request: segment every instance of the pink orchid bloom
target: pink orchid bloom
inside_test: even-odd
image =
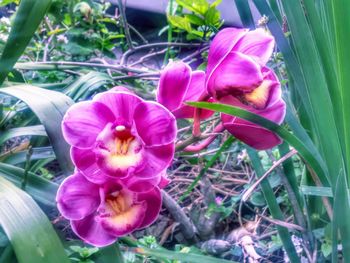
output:
[[[207,87],[208,91],[213,97],[218,98],[228,95],[233,95],[235,96],[251,92],[262,84],[263,78],[262,67],[265,66],[272,54],[274,45],[274,38],[268,34],[262,29],[258,29],[251,31],[245,29],[231,28],[227,28],[220,31],[215,37],[211,44],[208,57],[207,76]]]
[[[69,109],[63,119],[62,126],[64,137],[71,146],[71,157],[79,172],[92,182],[98,184],[102,184],[111,179],[120,180],[129,187],[133,187],[133,191],[147,191],[159,181],[162,173],[169,165],[173,158],[174,152],[174,144],[177,130],[175,117],[164,107],[158,103],[143,100],[139,97],[129,92],[124,87],[101,93],[95,96],[92,101],[78,102]]]
[[[178,61],[176,62],[170,62],[164,69],[161,74],[157,91],[157,101],[170,110],[176,118],[193,118],[194,114],[195,108],[185,105],[184,102],[191,101],[200,101],[204,99],[208,101],[209,97],[206,91],[205,84],[205,72],[197,70],[193,72],[190,66],[183,62]],[[214,112],[206,110],[201,110],[200,118],[203,119],[210,117]]]
[[[219,102],[243,108],[277,123],[281,124],[285,116],[286,106],[282,98],[280,83],[273,71],[265,66],[273,52],[274,42],[273,37],[269,35],[262,29],[257,29],[253,31],[248,31],[247,29],[227,28],[218,33],[214,39],[211,45],[208,58],[207,77],[206,83],[208,91]],[[281,139],[275,134],[259,126],[244,120],[228,115],[222,114],[221,117],[224,127],[237,138],[252,147],[259,150],[268,149],[273,147],[281,143]]]
[[[58,209],[65,218],[69,219],[73,230],[81,239],[90,244],[99,247],[106,246],[115,242],[118,237],[124,236],[136,230],[146,227],[155,221],[159,213],[161,206],[161,195],[159,187],[155,186],[150,190],[146,192],[133,192],[122,184],[113,180],[100,185],[92,183],[80,172],[76,172],[75,174],[66,178],[61,185],[58,191],[57,196]]]

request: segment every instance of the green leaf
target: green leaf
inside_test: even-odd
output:
[[[314,152],[314,149],[309,147],[302,141],[297,137],[283,127],[273,122],[258,115],[237,107],[235,107],[223,104],[202,102],[188,102],[187,104],[192,106],[216,111],[224,113],[244,119],[253,123],[261,126],[279,135],[283,139],[296,149],[298,152],[307,162],[313,169],[319,177],[322,182],[326,184],[328,180],[327,173],[322,166],[318,161],[316,157],[319,154]]]
[[[190,33],[192,29],[191,26],[191,25],[188,19],[185,18],[187,17],[173,16],[167,15],[168,19],[172,26],[176,27],[180,29],[182,29]]]
[[[283,221],[285,220],[282,212],[278,204],[272,188],[267,180],[263,180],[260,184],[263,193],[271,214],[273,218]],[[288,229],[280,226],[276,226],[278,232],[284,247],[287,253],[289,258],[292,263],[301,262],[296,251],[290,235]],[[258,178],[262,176],[265,172],[261,163],[258,153],[254,149],[247,147],[248,154]]]
[[[18,8],[13,25],[7,41],[2,54],[0,58],[0,84],[3,82],[8,74],[12,69],[14,65],[22,54],[33,36],[49,7],[51,3],[51,0],[22,0]]]
[[[189,253],[176,252],[165,249],[151,249],[143,247],[141,248],[142,247],[139,248],[131,249],[131,251],[137,254],[141,254],[142,255],[155,257],[161,259],[163,259],[178,260],[182,262],[195,263],[234,263],[234,261],[231,261],[223,259],[206,256],[197,254]]]
[[[6,131],[0,135],[0,145],[4,143],[6,141],[12,138],[22,136],[47,136],[44,126],[40,125],[34,125],[36,126],[32,126],[22,127],[10,129]]]
[[[64,140],[61,130],[61,122],[66,111],[73,103],[70,98],[61,93],[40,88],[28,85],[20,85],[0,89],[0,93],[4,93],[15,97],[25,102],[36,115],[44,126],[62,170],[67,173],[71,173],[73,169],[73,165],[70,158],[70,147]]]
[[[220,24],[221,22],[220,16],[221,17],[219,10],[218,10],[214,7],[210,7],[206,13],[205,14],[205,23],[208,25],[212,25],[218,27],[219,27]]]
[[[236,6],[241,20],[244,27],[247,27],[253,29],[255,28],[255,25],[254,20],[251,13],[249,5],[249,2],[245,0],[235,0]]]
[[[30,196],[13,185],[2,177],[0,177],[0,223],[11,243],[19,263],[70,263],[65,253],[63,246],[53,228],[50,222],[46,216]]]
[[[177,3],[181,6],[195,13],[196,14],[204,15],[207,11],[209,8],[209,3],[205,0],[176,0]]]
[[[34,174],[35,173],[28,172],[28,178],[26,186],[25,191],[29,194],[38,202],[47,206],[56,207],[56,203],[55,199],[56,197],[56,193],[58,189],[58,184],[47,180]],[[9,181],[16,185],[16,186],[20,187],[24,177],[24,169],[11,165],[3,163],[0,163],[0,177],[6,178]]]

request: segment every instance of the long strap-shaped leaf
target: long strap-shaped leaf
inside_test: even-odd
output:
[[[22,0],[18,8],[14,22],[12,26],[10,34],[0,59],[0,84],[4,81],[7,75],[12,69],[14,65],[22,54],[38,27],[45,14],[51,3],[51,0]]]
[[[282,212],[278,204],[272,188],[268,180],[263,180],[260,185],[266,201],[268,205],[270,212],[274,219],[282,220],[283,221],[285,220]],[[276,226],[277,230],[288,256],[291,262],[295,263],[296,262],[301,262],[297,254],[293,243],[290,235],[288,229],[280,226]],[[257,152],[253,148],[248,147],[247,151],[257,176],[259,179],[265,173],[259,157]]]
[[[2,177],[0,177],[0,223],[11,243],[19,263],[69,263],[69,261],[64,250],[63,246],[53,228],[49,220],[39,207],[30,196],[12,184]]]
[[[13,96],[25,102],[29,106],[39,119],[44,126],[61,167],[64,172],[69,173],[73,170],[73,166],[69,156],[70,148],[64,139],[61,130],[61,122],[66,111],[74,102],[67,96],[61,93],[28,85],[19,85],[6,88],[1,88],[0,92]]]
[[[245,110],[240,108],[227,105],[215,103],[199,102],[190,102],[189,105],[197,107],[216,111],[238,117],[254,123],[274,132],[296,149],[300,155],[304,158],[316,173],[319,177],[322,182],[327,184],[327,180],[329,183],[329,179],[327,175],[327,171],[318,160],[317,157],[320,154],[312,148],[304,144],[299,138],[295,136],[285,128],[273,122],[258,115]]]

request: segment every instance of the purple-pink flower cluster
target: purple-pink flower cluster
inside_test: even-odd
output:
[[[206,72],[200,71],[192,71],[188,65],[182,62],[172,62],[162,71],[157,94],[157,100],[174,113],[177,118],[194,118],[194,108],[184,105],[188,101],[214,101],[243,108],[277,123],[281,124],[285,115],[286,105],[282,98],[280,83],[273,71],[266,66],[272,54],[274,46],[274,39],[264,29],[258,29],[251,31],[247,29],[227,28],[220,31],[215,37],[210,46]],[[222,125],[234,136],[252,147],[261,150],[271,148],[282,142],[276,134],[264,128],[239,118],[221,113]],[[200,110],[200,119],[211,117],[211,112],[206,110]]]
[[[276,75],[266,65],[273,52],[274,39],[261,28],[250,32],[246,29],[226,28],[218,33],[211,44],[208,57],[208,64],[206,72],[198,70],[194,71],[184,62],[172,62],[162,71],[157,92],[157,102],[146,101],[121,86],[97,95],[91,100],[77,103],[68,110],[63,119],[62,128],[64,137],[71,146],[71,156],[76,168],[75,173],[64,180],[57,194],[58,209],[65,218],[69,219],[73,230],[79,237],[88,243],[97,246],[103,246],[113,243],[117,238],[149,225],[157,219],[161,206],[161,188],[167,184],[166,171],[173,158],[177,131],[176,118],[194,118],[198,121],[210,117],[214,112],[206,110],[199,110],[184,104],[188,101],[214,101],[240,107],[269,119],[279,124],[284,120],[286,106],[281,96],[281,87]],[[225,114],[221,114],[221,124],[213,131],[220,131],[225,128],[236,137],[256,149],[266,149],[272,147],[282,142],[277,135],[253,123]]]
[[[164,107],[158,103],[144,100],[121,87],[117,87],[107,92],[101,93],[95,96],[92,101],[79,102],[70,108],[65,115],[62,124],[63,136],[71,146],[71,156],[76,168],[76,172],[64,180],[59,189],[57,196],[58,209],[64,217],[70,220],[73,231],[81,238],[88,243],[97,246],[103,246],[113,243],[117,238],[149,225],[156,219],[161,207],[161,196],[160,189],[166,185],[165,171],[173,159],[174,151],[174,144],[177,130],[175,117]]]

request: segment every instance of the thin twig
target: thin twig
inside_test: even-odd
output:
[[[143,44],[147,44],[149,43],[147,39],[145,39],[139,31],[134,27],[130,24],[128,23],[129,30],[130,29],[145,43]]]
[[[265,172],[265,174],[260,177],[250,188],[248,188],[242,196],[242,202],[246,202],[249,198],[250,196],[260,183],[277,167],[283,162],[291,157],[296,154],[297,154],[297,150],[293,149],[291,151],[277,161],[271,166],[269,170]]]
[[[144,73],[142,74],[138,74],[128,75],[113,77],[113,80],[122,80],[129,79],[146,78],[155,77],[159,77],[160,73]]]
[[[134,48],[129,50],[124,53],[121,59],[120,64],[123,65],[127,64],[127,61],[129,57],[130,56],[134,53],[144,49],[148,49],[162,47],[172,47],[170,46],[177,47],[189,47],[189,48],[193,47],[197,47],[201,45],[201,43],[179,43],[163,42],[159,42],[157,43],[153,43],[142,45],[135,47]]]
[[[16,69],[29,70],[33,70],[33,65],[40,66],[44,67],[42,68],[38,67],[34,69],[37,70],[56,70],[67,69],[63,66],[71,66],[73,67],[68,69],[71,69],[75,67],[86,67],[101,68],[124,72],[143,73],[157,73],[157,71],[152,72],[143,70],[136,68],[128,67],[121,65],[102,64],[100,63],[81,62],[65,61],[49,61],[47,62],[34,62],[16,63],[15,66]],[[48,66],[52,66],[53,67],[48,67]]]

